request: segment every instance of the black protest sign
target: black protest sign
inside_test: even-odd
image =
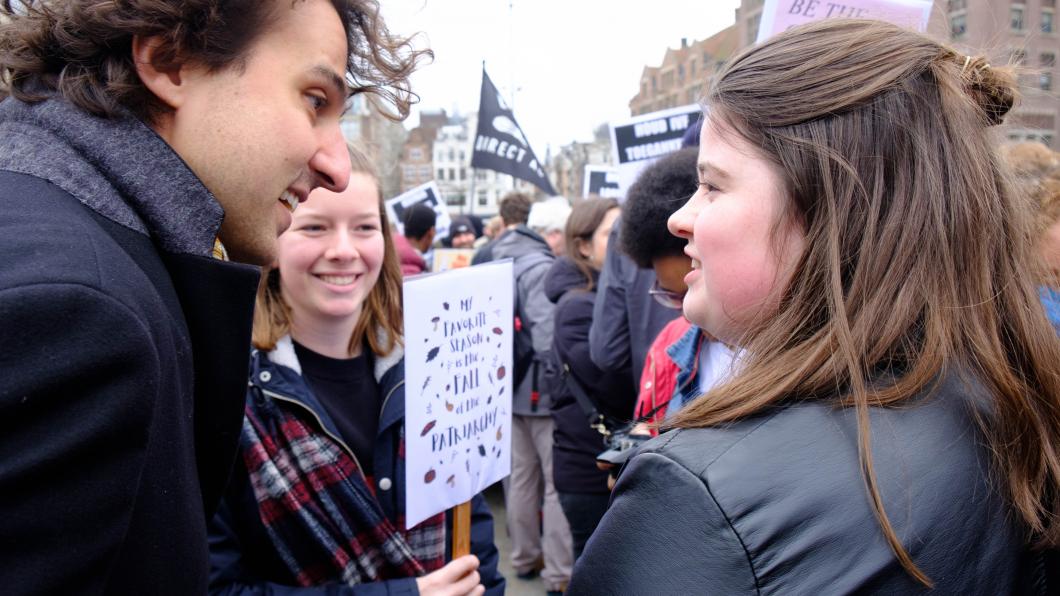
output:
[[[472,167],[492,170],[510,175],[534,184],[550,195],[556,194],[521,129],[515,120],[513,112],[505,106],[496,88],[484,70],[483,73],[478,122],[471,163]]]
[[[615,169],[607,166],[600,166],[586,165],[584,177],[583,193],[583,197],[597,196],[605,198],[621,198],[621,192]]]
[[[681,148],[682,138],[688,128],[699,120],[701,108],[695,104],[682,107],[666,110],[638,117],[622,124],[612,125],[612,135],[615,155],[618,164],[654,159],[673,152]]]

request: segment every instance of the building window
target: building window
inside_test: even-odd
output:
[[[1042,90],[1048,91],[1052,89],[1052,72],[1043,72],[1039,74],[1039,88]]]
[[[421,148],[418,147],[414,147],[409,150],[409,159],[414,161],[418,161],[422,160],[423,152]]]
[[[1014,31],[1024,31],[1024,6],[1012,6],[1010,9],[1010,28]]]
[[[466,169],[464,168],[460,168],[459,173],[459,177],[461,181],[467,180],[466,179]]]
[[[477,202],[479,206],[486,206],[488,203],[488,199],[486,191],[479,191],[477,194]]]
[[[949,12],[953,12],[966,9],[966,0],[948,0],[947,5]]]
[[[967,30],[966,18],[965,14],[950,16],[950,34],[952,39],[962,39]]]
[[[454,206],[463,206],[465,203],[465,196],[462,194],[454,194],[447,196],[446,201],[447,205]]]
[[[437,171],[437,178],[439,181],[444,180],[444,169],[440,168]]]
[[[1053,33],[1053,26],[1054,12],[1050,10],[1043,10],[1041,17],[1040,30],[1044,33]]]
[[[465,156],[466,154],[464,150],[460,150],[459,155],[459,159],[462,164],[465,160]]]
[[[455,181],[456,177],[454,168],[449,168],[448,171],[448,179],[451,181]]]
[[[1051,68],[1055,66],[1056,62],[1056,57],[1054,53],[1050,52],[1045,52],[1040,54],[1040,63],[1041,67],[1046,68]]]
[[[690,76],[694,76],[696,72],[696,59],[692,58],[689,63],[689,72]]]
[[[1026,54],[1024,50],[1013,50],[1010,54],[1010,59],[1012,64],[1019,65],[1024,65],[1026,61]]]

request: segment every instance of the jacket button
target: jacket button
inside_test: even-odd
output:
[[[267,371],[262,371],[259,375],[259,379],[263,382],[269,382],[271,379],[271,373]]]
[[[390,490],[392,486],[392,482],[390,478],[384,477],[379,480],[378,486],[381,490],[386,491]]]

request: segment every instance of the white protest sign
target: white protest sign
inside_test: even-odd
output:
[[[404,282],[405,373],[405,419],[406,527],[411,527],[436,514],[465,501],[511,472],[511,410],[512,380],[513,272],[511,259],[476,266],[407,278]]]
[[[702,110],[700,106],[693,104],[637,116],[621,123],[611,123],[612,150],[617,178],[619,198],[624,199],[626,192],[642,169],[657,159],[680,149],[683,136],[689,128],[699,121]]]
[[[435,237],[443,238],[448,236],[451,223],[451,218],[445,205],[440,190],[435,182],[431,181],[414,188],[385,202],[388,216],[396,227],[399,233],[404,234],[403,216],[404,210],[416,203],[423,203],[432,208],[436,212],[437,216],[435,227],[436,231]]]
[[[862,18],[882,20],[923,32],[927,27],[928,21],[933,4],[932,0],[844,0],[838,1],[816,0],[765,0],[762,11],[756,43],[760,43],[776,34],[798,25],[830,18]]]
[[[620,199],[623,197],[619,187],[616,169],[610,166],[586,165],[584,171],[583,193],[582,194],[583,198],[587,198],[591,196]]]

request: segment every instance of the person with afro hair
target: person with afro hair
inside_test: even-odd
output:
[[[623,208],[621,238],[623,251],[639,266],[653,268],[657,279],[650,292],[657,302],[680,313],[687,286],[683,278],[693,269],[691,259],[683,252],[687,241],[671,234],[666,222],[686,201],[698,186],[696,167],[698,148],[684,148],[659,160],[646,168],[630,188]],[[641,374],[635,417],[653,423],[663,420],[669,410],[674,411],[728,375],[734,354],[728,347],[709,336],[682,316],[678,316],[658,334],[648,351]],[[644,432],[656,434],[655,425],[637,427]]]

